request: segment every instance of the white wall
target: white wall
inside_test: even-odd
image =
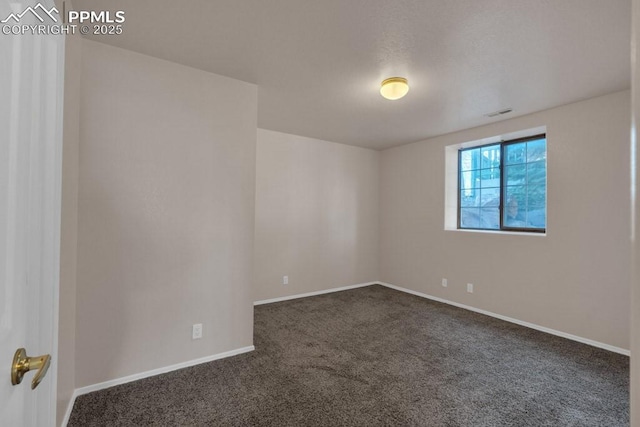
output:
[[[61,424],[75,388],[75,348],[76,300],[77,242],[79,151],[79,113],[82,39],[79,35],[65,37],[65,69],[62,178],[60,272],[59,336],[57,360],[58,371],[57,392],[57,425]]]
[[[257,86],[83,39],[80,132],[76,346],[76,388],[252,345],[253,314],[251,289],[254,224]],[[193,323],[204,323],[204,338],[191,341]]]
[[[421,142],[386,150],[381,153],[380,246],[380,279],[392,284],[625,349],[629,348],[629,170],[630,93],[624,91],[485,126],[434,138]],[[547,125],[548,155],[548,227],[546,236],[492,234],[444,230],[444,210],[445,146],[536,127]],[[469,295],[465,289],[468,282],[475,283],[475,292]],[[441,287],[441,277],[449,280],[448,288]]]
[[[282,133],[259,129],[257,151],[255,234],[255,301],[375,281],[378,277],[378,185],[379,155],[376,151]],[[289,278],[289,285],[283,285],[281,281],[286,274]]]

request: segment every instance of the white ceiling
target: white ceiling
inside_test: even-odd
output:
[[[95,40],[256,84],[259,88],[258,127],[359,146],[380,149],[509,118],[630,87],[630,0],[253,0],[74,0],[75,10],[125,10],[126,21],[123,35],[94,37]],[[387,101],[379,95],[379,83],[389,76],[405,76],[412,90],[400,101]],[[483,115],[510,106],[514,112],[493,120]]]

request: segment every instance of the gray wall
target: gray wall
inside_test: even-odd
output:
[[[254,299],[261,300],[375,281],[378,277],[378,187],[379,153],[376,151],[282,133],[258,129],[255,229],[255,273],[256,283]],[[290,283],[283,286],[282,279],[287,274]]]
[[[631,366],[631,426],[636,427],[640,426],[640,246],[638,239],[640,228],[640,201],[639,197],[640,181],[640,150],[638,150],[638,142],[640,142],[640,132],[638,128],[640,122],[640,0],[633,0],[632,6],[633,10],[632,19],[633,30],[632,37],[632,115],[633,123],[632,132],[634,139],[635,156],[633,166],[635,173],[635,191],[631,198],[635,203],[632,220],[634,225],[634,234],[632,238],[632,257],[633,275],[631,283],[632,289],[632,326],[631,343],[632,347]]]
[[[80,129],[76,343],[75,384],[80,387],[252,345],[253,314],[251,289],[254,223],[257,86],[83,39]],[[191,341],[191,326],[202,322],[205,336],[200,340]]]
[[[80,95],[82,38],[77,35],[65,37],[65,67],[63,145],[61,223],[59,324],[58,349],[57,361],[58,365],[57,400],[57,425],[61,423],[75,388],[75,347],[76,299],[77,241],[79,153],[79,99]]]
[[[533,114],[386,150],[381,153],[380,241],[380,279],[385,282],[625,349],[629,349],[629,180],[629,163],[630,93],[624,91]],[[547,125],[548,151],[548,228],[546,236],[512,235],[444,230],[445,146]],[[475,291],[472,295],[465,291],[467,282],[475,283]],[[450,280],[447,288],[441,287],[441,277]]]

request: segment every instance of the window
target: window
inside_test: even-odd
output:
[[[462,149],[458,150],[458,229],[467,229],[546,232],[546,134]]]

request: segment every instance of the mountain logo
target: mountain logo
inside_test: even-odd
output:
[[[44,22],[43,16],[48,16],[52,21],[58,23],[56,16],[52,13],[59,14],[59,12],[54,6],[49,10],[40,3],[39,3],[34,7],[30,6],[20,13],[16,14],[12,13],[5,19],[0,22],[1,23],[6,23],[13,19],[17,24],[29,12],[35,16],[40,22]]]

